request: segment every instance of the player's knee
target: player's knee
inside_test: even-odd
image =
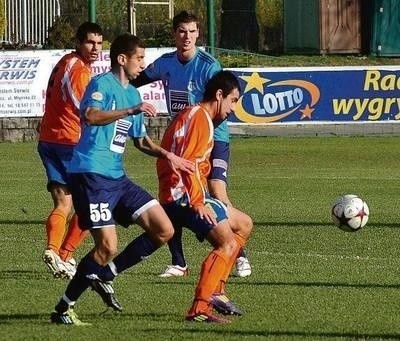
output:
[[[103,244],[98,246],[96,251],[98,259],[101,263],[101,265],[105,265],[109,263],[114,257],[117,253],[117,247],[113,245],[109,244]]]
[[[173,227],[171,223],[164,223],[156,237],[157,241],[158,244],[161,245],[165,244],[173,237],[174,231]]]
[[[246,214],[243,214],[243,218],[241,224],[243,227],[244,234],[248,237],[250,234],[253,228],[253,221],[251,217]]]
[[[247,240],[250,235],[253,228],[253,222],[250,216],[246,215],[248,214],[241,213],[236,221],[235,226],[232,226],[232,230],[237,234],[241,236],[245,239]]]
[[[229,257],[231,257],[237,248],[237,242],[233,237],[228,239],[221,245],[220,250],[222,251]]]

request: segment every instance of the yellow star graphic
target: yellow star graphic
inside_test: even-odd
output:
[[[271,81],[269,79],[260,77],[258,73],[254,72],[249,76],[240,76],[247,84],[245,89],[244,92],[245,93],[253,89],[254,88],[260,92],[260,93],[264,93],[263,86],[263,85],[269,81]]]
[[[312,117],[311,118],[312,113],[315,109],[310,107],[308,103],[305,108],[300,110],[300,111],[302,114],[301,118],[299,119],[303,119],[307,117],[307,118],[311,119]]]

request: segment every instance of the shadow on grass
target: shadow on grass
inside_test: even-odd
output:
[[[33,270],[2,270],[4,271],[0,271],[0,280],[18,279],[19,280],[41,280],[52,279],[51,274],[47,272],[40,272]]]
[[[276,286],[299,287],[316,287],[323,288],[321,287],[332,288],[347,288],[370,289],[400,289],[400,283],[393,284],[371,283],[357,283],[335,282],[298,282],[260,281],[254,281],[250,282],[242,281],[230,281],[228,284],[232,286],[239,285],[242,287],[246,285],[253,286]]]
[[[334,226],[332,222],[304,222],[298,221],[300,222],[254,222],[254,226],[265,227],[278,227],[282,228],[287,227],[305,227],[309,228],[318,227],[327,227],[332,228],[332,226]],[[369,222],[366,227],[381,228],[400,228],[400,223],[375,223]]]
[[[232,325],[213,325],[214,329],[204,328],[207,324],[184,322],[183,317],[177,316],[175,322],[180,324],[178,328],[163,328],[165,335],[173,334],[182,336],[184,332],[196,335],[201,338],[203,333],[209,337],[210,333],[220,335],[224,338],[235,337],[242,337],[246,338],[253,337],[282,337],[331,338],[362,339],[372,339],[387,340],[400,338],[400,333],[358,333],[342,331],[336,332],[289,330],[258,329],[244,330],[234,330],[234,320]],[[171,314],[167,313],[141,313],[137,314],[129,313],[122,313],[104,314],[93,313],[81,315],[83,321],[94,323],[92,325],[84,328],[96,328],[102,323],[100,319],[114,320],[120,323],[125,320],[130,323],[132,319],[139,320],[149,320],[153,324],[159,322],[164,323],[171,320]],[[25,325],[30,322],[44,326],[51,325],[49,319],[49,314],[40,314],[36,313],[32,314],[10,314],[0,313],[0,325],[13,325],[20,323]],[[147,323],[143,324],[137,324],[135,327],[135,333],[159,334],[161,328],[153,327],[149,328]],[[68,325],[64,328],[71,328]]]
[[[39,224],[37,225],[42,225],[44,224],[44,220],[0,220],[0,225],[34,225]]]
[[[399,333],[385,333],[379,334],[369,333],[371,334],[363,333],[358,334],[353,332],[316,332],[273,330],[263,330],[259,329],[247,330],[229,330],[229,325],[222,325],[223,328],[213,329],[211,333],[220,335],[225,339],[229,339],[229,335],[232,337],[241,337],[245,338],[254,337],[303,337],[310,339],[317,338],[335,338],[358,339],[377,339],[381,340],[392,339],[399,339],[400,335]],[[201,334],[209,335],[211,331],[208,329],[199,329],[191,328],[185,330],[201,338]],[[159,329],[152,329],[140,330],[143,332],[159,332]],[[176,330],[169,329],[170,332],[176,332]],[[199,327],[204,326],[203,324],[198,324]],[[178,332],[182,335],[182,329]]]
[[[259,222],[255,221],[253,226],[266,227],[278,227],[282,228],[287,227],[306,227],[310,228],[317,227],[327,227],[331,228],[334,224],[331,222],[314,222],[310,221],[288,222]],[[0,225],[43,225],[45,221],[41,220],[0,220]],[[367,226],[375,228],[400,228],[400,223],[377,223],[369,222]]]
[[[335,282],[300,282],[258,281],[250,281],[244,278],[237,278],[233,277],[229,282],[229,286],[241,286],[239,287],[248,286],[252,287],[257,286],[276,286],[299,287],[319,287],[338,288],[342,288],[381,289],[400,289],[400,283],[393,284],[371,283],[357,283]],[[173,280],[164,281],[162,280],[153,280],[151,284],[164,285],[171,285],[171,284],[183,286],[193,286],[193,283],[185,281]]]

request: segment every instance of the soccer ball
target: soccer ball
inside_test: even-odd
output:
[[[332,207],[331,212],[332,219],[335,225],[341,229],[347,232],[354,232],[359,230],[367,224],[369,217],[369,208],[366,202],[362,199],[356,195],[351,194],[347,194],[336,199]]]

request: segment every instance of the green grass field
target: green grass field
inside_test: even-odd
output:
[[[52,278],[40,259],[45,243],[44,221],[52,205],[50,197],[45,189],[45,177],[34,143],[0,144],[0,200],[1,204],[0,269],[0,340],[15,340],[178,340],[387,340],[400,338],[400,250],[398,246],[400,233],[399,186],[400,176],[399,139],[395,137],[313,137],[309,138],[233,138],[232,143],[232,157],[230,179],[230,194],[233,202],[253,217],[255,228],[247,249],[254,269],[252,276],[245,279],[231,277],[228,293],[246,312],[244,316],[233,318],[231,325],[208,325],[184,322],[183,318],[190,304],[201,262],[209,249],[207,244],[199,244],[188,230],[184,235],[185,250],[190,269],[190,277],[169,280],[156,277],[169,262],[168,248],[162,248],[154,256],[115,279],[115,288],[124,309],[122,314],[103,313],[105,306],[93,291],[86,292],[75,308],[82,320],[92,322],[90,327],[68,327],[49,324],[49,315],[66,286],[66,282]],[[329,208],[336,197],[346,193],[357,193],[366,200],[371,210],[370,221],[364,229],[356,233],[346,233],[332,225]],[[126,154],[127,171],[137,182],[156,194],[155,159],[140,154],[130,145]],[[120,248],[142,231],[137,226],[129,229],[120,229]],[[88,251],[92,243],[88,238],[77,254],[77,259]]]

